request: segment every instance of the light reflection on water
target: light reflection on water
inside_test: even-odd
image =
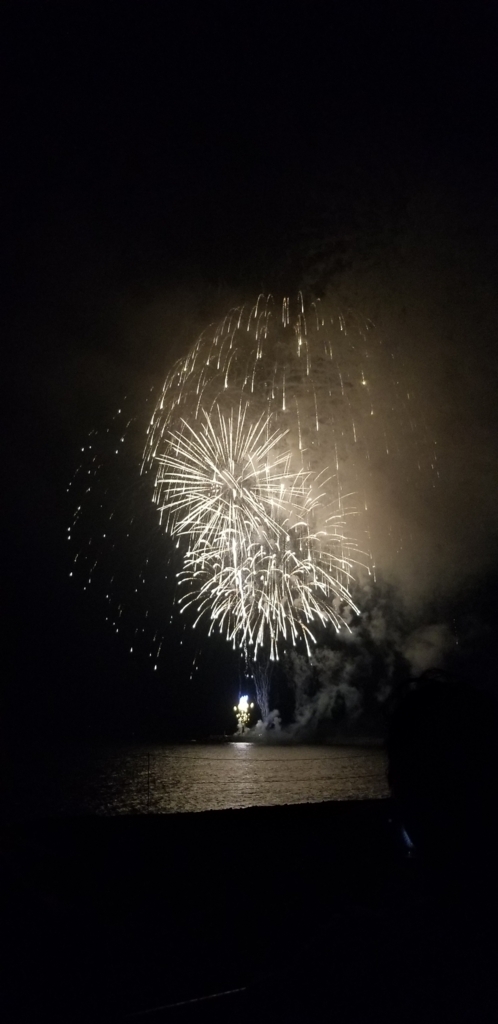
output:
[[[387,795],[384,753],[378,748],[263,745],[239,743],[164,745],[64,752],[54,751],[28,763],[21,759],[12,766],[7,806],[9,816],[20,818],[89,813],[101,815],[154,814],[342,800],[376,799]]]
[[[296,803],[380,798],[387,795],[384,754],[376,748],[299,746],[262,746],[250,743],[228,743],[218,745],[162,746],[108,753],[95,757],[88,763],[78,793],[74,792],[80,810],[101,814],[156,813],[184,812]]]

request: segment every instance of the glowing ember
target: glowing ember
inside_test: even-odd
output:
[[[239,732],[243,733],[249,724],[251,711],[254,707],[254,703],[249,703],[249,697],[246,695],[242,695],[239,699],[238,705],[234,706],[234,712],[236,713],[238,729]]]

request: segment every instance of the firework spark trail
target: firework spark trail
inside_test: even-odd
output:
[[[215,622],[234,645],[252,649],[251,656],[255,658],[259,647],[269,650],[271,660],[278,658],[278,639],[294,644],[302,637],[309,655],[316,640],[310,624],[319,622],[323,627],[330,623],[338,630],[346,624],[340,612],[341,601],[359,613],[346,586],[338,577],[338,571],[346,578],[347,574],[341,563],[331,554],[315,549],[312,557],[299,557],[292,551],[275,551],[270,553],[261,546],[259,551],[239,562],[235,556],[232,565],[205,565],[199,569],[197,560],[188,555],[185,560],[186,569],[179,576],[189,583],[195,583],[195,589],[179,599],[184,607],[195,601],[199,610],[198,620],[208,610],[212,620],[211,632]]]
[[[270,690],[273,664],[267,659],[255,659],[251,667],[252,669],[251,674],[256,694],[256,701],[261,713],[262,719],[265,724],[268,721],[271,709],[270,704]]]
[[[204,615],[235,645],[255,659],[260,647],[277,659],[279,642],[296,644],[302,638],[308,651],[315,642],[313,623],[340,629],[345,622],[340,607],[346,605],[358,612],[349,590],[358,556],[357,544],[344,533],[345,517],[353,511],[345,506],[338,477],[338,456],[334,477],[318,464],[315,440],[309,435],[330,419],[330,410],[320,409],[317,394],[325,368],[328,400],[344,405],[344,382],[334,364],[331,378],[332,350],[329,339],[318,334],[324,326],[315,305],[316,327],[310,335],[302,301],[296,318],[292,322],[289,302],[285,299],[280,324],[270,301],[260,296],[248,314],[242,309],[232,310],[212,336],[202,335],[186,358],[176,364],[167,379],[150,425],[143,465],[157,467],[154,497],[167,533],[183,540],[186,547],[180,581],[187,589],[180,600],[182,607],[197,606],[198,620]],[[357,442],[354,418],[351,429]],[[338,414],[332,402],[332,419]]]
[[[303,493],[305,474],[291,474],[289,470],[290,452],[274,453],[286,434],[279,432],[269,434],[269,419],[261,417],[255,424],[244,430],[247,407],[225,418],[218,407],[218,416],[213,419],[204,412],[205,420],[198,432],[183,419],[184,434],[170,433],[167,454],[156,456],[165,470],[159,471],[156,480],[156,500],[161,511],[168,514],[169,530],[173,536],[185,535],[198,538],[197,543],[219,543],[220,538],[232,537],[250,544],[254,535],[262,531],[278,535],[279,527],[274,515],[285,510],[285,502],[289,502],[300,513],[301,507],[297,500]]]
[[[261,418],[253,426],[246,426],[246,407],[225,419],[218,408],[214,423],[207,415],[199,433],[186,423],[187,436],[170,433],[170,453],[159,457],[162,468],[156,478],[156,501],[167,516],[170,535],[190,538],[181,579],[196,586],[181,602],[186,606],[195,601],[202,614],[209,610],[212,619],[233,643],[256,649],[266,643],[272,658],[277,657],[277,636],[296,642],[299,634],[295,609],[299,609],[304,640],[314,639],[307,624],[317,617],[324,626],[329,620],[338,628],[340,618],[330,606],[330,595],[352,603],[346,587],[352,563],[328,549],[346,542],[336,518],[332,529],[313,536],[309,530],[310,515],[319,507],[326,480],[315,497],[310,486],[311,473],[290,470],[291,454],[287,450],[274,455],[286,434],[269,432],[269,420]]]

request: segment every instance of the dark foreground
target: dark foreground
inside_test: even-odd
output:
[[[416,858],[407,857],[389,800],[240,810],[154,817],[60,819],[12,826],[2,832],[2,932],[8,939],[3,961],[3,1021],[170,1021],[317,1019],[351,1020],[488,1019],[492,1018],[494,935],[481,938],[474,907],[436,906]],[[233,994],[168,1009],[164,1007],[228,991]],[[461,990],[462,972],[468,979]]]

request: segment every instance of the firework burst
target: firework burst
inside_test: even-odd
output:
[[[243,309],[233,311],[212,336],[202,336],[185,359],[176,364],[167,379],[151,422],[144,465],[156,467],[154,498],[166,531],[184,544],[184,567],[178,578],[183,585],[182,607],[197,606],[198,619],[207,615],[215,627],[254,661],[260,648],[276,659],[280,643],[304,641],[308,652],[315,642],[314,625],[347,626],[342,610],[345,605],[358,612],[349,590],[358,556],[355,542],[345,533],[345,517],[352,513],[340,489],[338,443],[334,444],[335,474],[317,466],[316,447],[309,435],[311,411],[316,434],[321,423],[315,376],[322,371],[324,357],[334,360],[327,331],[316,353],[316,333],[322,327],[315,307],[315,335],[309,335],[303,307],[291,326],[289,303],[285,299],[276,338],[272,302],[259,302],[246,315]],[[329,381],[329,399],[335,392],[338,406],[345,390],[339,370],[336,379]]]
[[[214,416],[209,416],[203,409],[203,423],[193,426],[183,419],[181,423],[182,433],[170,431],[165,452],[156,456],[161,466],[156,478],[155,500],[162,515],[166,513],[166,529],[174,536],[188,537],[190,548],[202,551],[209,547],[248,547],[269,535],[278,536],[293,511],[300,514],[305,482],[304,474],[292,474],[290,470],[290,452],[278,450],[286,432],[270,431],[270,418],[261,416],[254,425],[247,423],[247,404],[225,417],[218,406]]]
[[[231,310],[223,320],[203,332],[186,355],[171,368],[159,395],[149,385],[122,402],[106,428],[91,431],[69,489],[74,507],[68,534],[74,548],[70,575],[79,578],[85,590],[101,596],[112,631],[128,639],[129,650],[157,671],[175,648],[184,674],[197,672],[205,645],[203,628],[194,647],[189,637],[192,622],[201,620],[209,632],[218,631],[246,656],[245,677],[253,679],[264,718],[269,710],[269,670],[284,648],[298,643],[310,653],[323,628],[346,629],[362,603],[361,586],[367,573],[375,575],[374,560],[400,555],[405,541],[392,514],[388,483],[393,471],[412,489],[437,468],[436,452],[417,413],[411,389],[406,391],[397,354],[364,319],[313,303],[306,307],[300,298],[293,309],[287,299],[279,306],[261,295],[254,305]],[[185,613],[178,623],[175,606]],[[360,549],[373,550],[372,561]],[[165,545],[164,532],[173,540]]]

